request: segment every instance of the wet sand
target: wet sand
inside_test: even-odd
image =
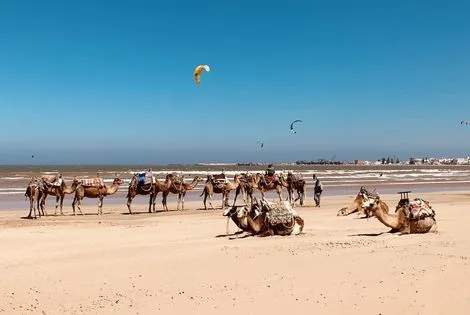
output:
[[[27,211],[7,210],[0,212],[0,299],[0,313],[11,314],[183,314],[273,314],[309,312],[324,314],[467,314],[470,303],[470,243],[468,232],[470,191],[411,194],[429,201],[437,213],[438,232],[422,235],[399,235],[386,233],[388,229],[374,218],[360,219],[354,214],[348,217],[336,217],[337,210],[353,201],[354,195],[324,196],[321,208],[313,208],[311,197],[306,206],[295,208],[305,221],[304,235],[266,238],[225,236],[226,222],[221,210],[201,210],[202,201],[187,201],[185,212],[147,213],[146,197],[135,201],[135,215],[128,215],[124,204],[105,204],[103,216],[96,216],[96,204],[85,205],[86,216],[72,216],[69,203],[63,208],[67,215],[60,217],[49,216],[35,220],[20,219]],[[399,198],[396,193],[381,196],[393,209]],[[171,210],[177,208],[173,198],[169,205]],[[236,232],[236,226],[230,222],[230,232]],[[215,205],[220,206],[220,196],[216,196]]]

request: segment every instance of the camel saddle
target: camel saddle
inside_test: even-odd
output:
[[[82,179],[79,181],[82,186],[87,187],[103,187],[105,186],[103,178],[85,178],[87,179]]]
[[[267,185],[278,181],[278,177],[276,175],[268,176],[270,175],[265,175],[264,178],[264,180],[266,184]]]
[[[43,175],[41,178],[42,183],[46,186],[49,187],[53,186],[56,187],[61,186],[62,182],[63,182],[62,178],[58,175]]]
[[[423,219],[427,217],[433,217],[435,216],[435,212],[429,204],[429,202],[419,198],[415,198],[415,199],[409,202],[405,207],[407,213],[410,220],[418,220]]]
[[[209,175],[212,182],[214,186],[222,187],[224,184],[228,182],[228,180],[225,174],[221,173],[222,174]]]
[[[267,223],[273,226],[281,224],[287,226],[293,226],[295,222],[294,216],[291,210],[287,208],[286,204],[274,204],[272,205],[265,205],[264,208],[267,209],[266,218]]]

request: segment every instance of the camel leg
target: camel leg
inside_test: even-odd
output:
[[[60,214],[62,217],[63,213],[63,202],[65,195],[61,195],[60,198]]]
[[[130,214],[132,214],[131,208],[131,204],[134,197],[135,196],[130,195],[128,196],[127,205],[129,213]]]
[[[27,218],[31,218],[33,206],[33,201],[34,203],[32,196],[29,196],[30,206],[30,210],[28,215]]]
[[[75,196],[72,203],[73,215],[76,216],[75,205],[76,207],[77,199],[78,199],[77,196]]]
[[[184,211],[184,199],[186,192],[185,192],[180,195],[181,203],[181,211]]]
[[[209,204],[212,209],[212,210],[216,210],[215,209],[212,204],[212,195],[209,194],[208,197],[209,195]]]
[[[60,199],[59,195],[56,195],[56,199],[55,210],[55,216],[57,216],[57,212],[59,205],[59,197]]]
[[[34,199],[33,199],[31,203],[34,211],[34,219],[37,219],[36,210],[36,203]]]
[[[83,213],[81,209],[81,203],[82,199],[80,198],[78,198],[78,202],[77,207],[81,215],[83,215]]]
[[[42,197],[40,202],[41,208],[43,212],[47,217],[48,215],[47,211],[45,207],[47,195],[45,192],[43,197]]]
[[[150,213],[152,212],[152,208],[151,208],[152,206],[153,196],[155,194],[151,193],[150,193],[149,198],[149,205],[148,212]],[[155,212],[155,209],[154,210]]]
[[[168,211],[167,201],[167,197],[169,192],[168,191],[164,191],[166,192],[163,192],[162,201],[163,207],[165,211]]]
[[[98,207],[98,215],[102,215],[102,209],[104,196],[99,195],[101,196],[99,196]]]
[[[282,190],[281,189],[283,188],[278,188],[277,191],[279,198],[279,200],[282,204]]]

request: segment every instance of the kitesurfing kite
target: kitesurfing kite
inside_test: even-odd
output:
[[[463,124],[467,125],[470,123],[467,121],[461,121],[461,125],[465,125]]]
[[[294,125],[295,123],[304,122],[301,120],[295,120],[291,123],[290,127],[290,131],[294,133],[295,135],[296,131],[294,128]]]
[[[257,142],[260,146],[262,149],[264,146],[264,142],[262,140],[258,140]]]
[[[201,80],[201,74],[204,69],[206,72],[210,72],[210,67],[207,65],[199,65],[195,68],[194,73],[194,81],[196,84],[200,84]]]

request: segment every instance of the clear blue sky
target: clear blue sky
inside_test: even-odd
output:
[[[470,117],[470,2],[421,0],[369,1],[254,1],[151,1],[87,0],[75,1],[51,0],[45,1],[1,0],[0,8],[0,163],[175,163],[241,161],[272,161],[329,158],[335,155],[337,159],[374,159],[388,155],[403,158],[425,155],[469,155],[470,126],[462,127],[459,122]],[[197,64],[209,64],[213,71],[203,74],[201,86],[193,84],[192,73]],[[289,123],[295,119],[303,119],[295,135],[289,132]],[[263,149],[256,143],[259,138],[265,139]]]

